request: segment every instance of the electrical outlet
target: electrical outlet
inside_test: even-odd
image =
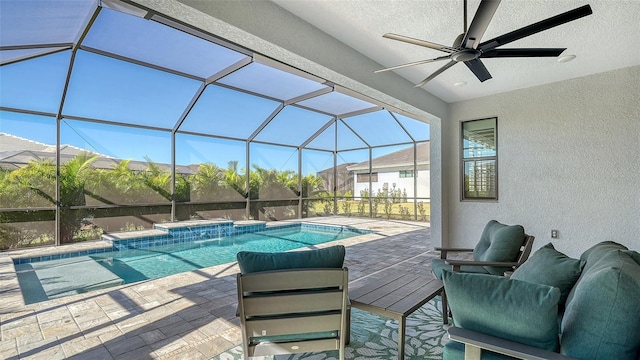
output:
[[[559,236],[559,231],[557,230],[551,230],[551,238],[557,239]]]

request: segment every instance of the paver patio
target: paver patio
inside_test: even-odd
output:
[[[0,254],[0,359],[207,359],[240,343],[239,321],[235,318],[236,302],[235,274],[239,271],[235,263],[220,265],[166,277],[28,305],[24,304],[10,256],[30,252],[47,252],[51,248],[24,250]],[[306,219],[302,221],[335,225],[346,225],[374,231],[373,233],[323,244],[319,248],[341,243],[347,247],[345,265],[350,269],[350,279],[353,284],[389,267],[428,274],[430,259],[437,256],[432,250],[428,223],[387,220],[335,217]],[[95,243],[74,245],[84,247],[100,245]]]

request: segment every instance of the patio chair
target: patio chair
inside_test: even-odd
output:
[[[339,359],[343,360],[345,343],[343,337],[347,332],[348,268],[325,268],[321,269],[297,269],[279,270],[237,275],[239,307],[243,344],[244,358],[261,356],[332,350],[339,350]]]
[[[527,260],[531,252],[534,239],[534,236],[525,234],[522,225],[506,225],[492,219],[487,224],[484,229],[479,241],[474,249],[466,248],[450,248],[436,247],[435,251],[440,251],[440,258],[431,260],[432,272],[438,279],[442,279],[442,270],[445,269],[456,272],[479,273],[503,276],[505,272],[514,270]],[[451,253],[460,253],[463,252],[472,253],[473,260],[448,259],[447,256]]]
[[[237,257],[241,271],[237,276],[238,310],[241,326],[244,360],[250,357],[333,350],[338,350],[340,360],[344,360],[344,348],[349,339],[348,276],[348,269],[343,266],[345,251],[344,246],[335,246],[327,248],[314,250],[277,253],[240,252]]]

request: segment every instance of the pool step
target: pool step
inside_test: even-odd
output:
[[[24,264],[14,265],[26,304],[77,294],[84,293],[95,290],[107,288],[123,284],[125,281],[88,256],[69,258]]]

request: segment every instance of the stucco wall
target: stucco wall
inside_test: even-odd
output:
[[[450,104],[450,119],[442,124],[443,166],[444,201],[448,208],[448,244],[458,246],[474,245],[484,225],[490,219],[524,225],[526,232],[536,236],[535,249],[551,241],[557,249],[575,257],[591,245],[604,240],[616,241],[635,249],[640,249],[640,66],[615,71],[458,103]],[[489,117],[498,116],[499,170],[499,202],[461,202],[459,184],[459,131],[460,121]],[[551,229],[559,229],[560,237],[552,241],[550,235]]]

